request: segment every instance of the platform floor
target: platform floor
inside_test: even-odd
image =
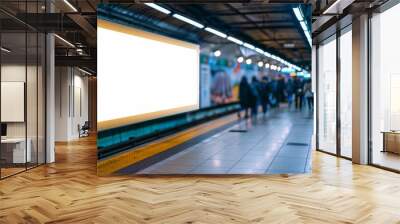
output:
[[[137,174],[275,174],[298,173],[305,173],[310,171],[311,157],[310,145],[313,131],[313,119],[309,111],[288,111],[287,108],[272,110],[265,117],[261,114],[255,119],[243,120],[232,126],[218,133],[206,138],[202,142],[195,143],[176,154],[137,172]],[[129,167],[122,170],[120,173],[126,174],[130,174]]]

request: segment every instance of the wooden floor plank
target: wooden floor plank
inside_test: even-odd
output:
[[[130,177],[126,176],[100,177],[96,176],[96,153],[95,138],[91,137],[67,144],[57,144],[56,163],[40,167],[0,181],[0,223],[211,223],[386,223],[400,223],[400,175],[368,166],[354,165],[349,161],[318,152],[313,152],[313,166],[311,174],[297,175],[275,175],[265,176],[255,175],[183,176],[144,176]]]

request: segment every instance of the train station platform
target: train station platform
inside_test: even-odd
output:
[[[206,134],[177,146],[177,153],[161,159],[157,162],[138,170],[136,165],[130,166],[118,171],[119,174],[275,174],[298,173],[308,173],[311,169],[311,140],[313,132],[313,124],[312,113],[308,111],[290,111],[286,108],[270,110],[265,117],[261,114],[256,118],[244,120],[240,120],[216,133]]]

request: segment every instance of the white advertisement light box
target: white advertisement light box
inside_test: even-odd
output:
[[[199,46],[194,44],[118,24],[99,19],[97,32],[98,50],[98,121],[100,129],[105,129],[188,111],[199,109]]]

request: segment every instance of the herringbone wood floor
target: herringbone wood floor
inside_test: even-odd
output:
[[[96,177],[96,150],[94,137],[77,142],[57,146],[57,163],[40,167],[22,174],[0,181],[0,223],[174,223],[346,223],[400,223],[400,175],[367,166],[353,165],[348,161],[317,152],[313,154],[313,174],[289,176],[282,175],[268,176],[187,176]]]

